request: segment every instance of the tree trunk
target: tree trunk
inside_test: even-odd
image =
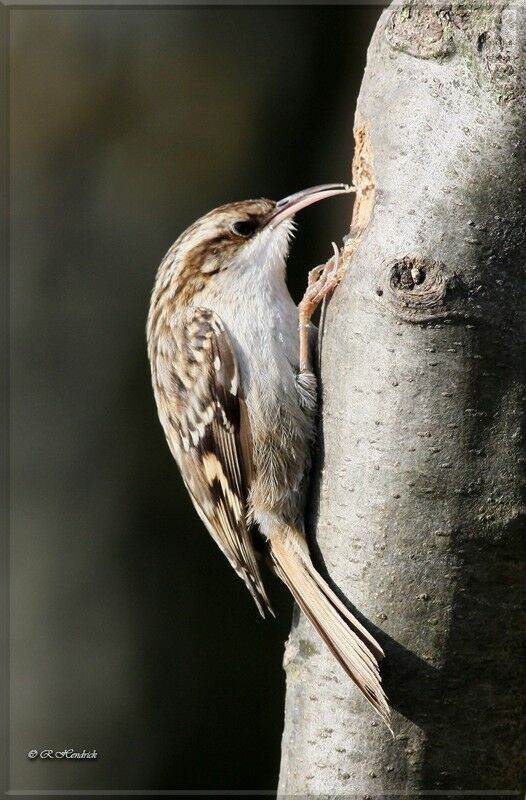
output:
[[[524,355],[526,303],[525,142],[526,9],[521,2],[472,2],[396,3],[382,14],[372,41],[356,114],[354,178],[360,189],[344,254],[344,276],[325,313],[321,359],[323,414],[310,520],[318,562],[351,605],[360,611],[387,653],[381,669],[393,712],[394,739],[302,617],[295,623],[286,652],[287,694],[279,794],[370,796],[393,792],[455,791],[520,793],[525,728],[521,728],[521,696],[524,684],[520,626],[523,587]]]

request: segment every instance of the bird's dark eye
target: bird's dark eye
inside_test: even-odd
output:
[[[247,237],[251,235],[255,231],[257,227],[257,223],[253,221],[249,220],[240,220],[235,222],[231,225],[231,229],[233,233],[240,236]]]

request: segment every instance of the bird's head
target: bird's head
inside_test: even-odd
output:
[[[167,253],[159,269],[154,294],[171,289],[172,298],[182,305],[195,301],[198,295],[205,290],[228,291],[228,284],[234,279],[239,282],[242,277],[254,271],[258,273],[276,271],[282,274],[294,225],[294,216],[302,208],[334,195],[350,192],[353,188],[345,184],[326,184],[301,191],[276,202],[266,199],[251,200],[231,203],[214,209],[199,219],[184,231]]]

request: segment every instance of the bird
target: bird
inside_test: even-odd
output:
[[[260,561],[265,560],[289,589],[293,597],[350,678],[389,727],[390,709],[381,682],[379,663],[385,655],[379,643],[334,592],[313,565],[305,533],[304,516],[318,408],[316,380],[313,368],[317,332],[310,319],[319,303],[333,291],[339,280],[339,250],[333,242],[334,257],[310,272],[305,295],[297,307],[286,286],[286,262],[298,210],[327,198],[356,190],[347,184],[322,184],[290,195],[279,201],[260,199],[229,203],[210,211],[188,227],[168,250],[159,267],[152,292],[147,322],[147,346],[157,411],[169,447],[200,519],[252,596],[262,616],[273,613],[260,572]]]

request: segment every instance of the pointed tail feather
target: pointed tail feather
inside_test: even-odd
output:
[[[346,672],[381,717],[391,731],[389,706],[381,684],[378,662],[385,654],[374,638],[343,604],[315,569],[302,542],[303,537],[299,532],[295,535],[291,531],[286,537],[279,534],[271,538],[271,555],[278,574],[288,587],[300,607]]]

